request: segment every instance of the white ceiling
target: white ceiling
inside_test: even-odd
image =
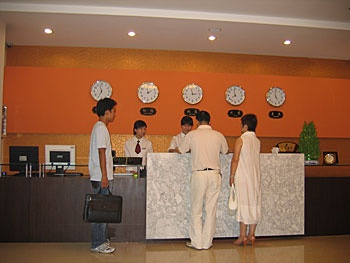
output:
[[[0,0],[0,18],[6,25],[6,43],[16,45],[100,47],[146,49],[194,51],[302,57],[335,59],[350,60],[350,0],[113,0]],[[212,42],[208,40],[209,28],[222,28],[221,32],[215,34],[217,39]],[[55,32],[51,35],[45,35],[42,30],[46,27],[52,27]],[[128,30],[134,30],[137,34],[133,39],[127,36]],[[292,44],[288,47],[281,44],[286,39],[292,40]]]

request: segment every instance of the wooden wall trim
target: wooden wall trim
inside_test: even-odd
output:
[[[301,76],[333,78],[350,78],[350,61],[341,60],[301,58],[271,56],[219,53],[179,51],[145,50],[137,49],[90,48],[80,47],[50,47],[28,46],[15,46],[7,49],[7,66],[50,67],[75,68],[123,69],[132,70],[155,70],[197,72],[228,73],[255,74],[260,75]]]

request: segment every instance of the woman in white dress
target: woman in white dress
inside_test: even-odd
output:
[[[255,131],[257,124],[257,119],[255,114],[246,114],[241,119],[241,123],[242,135],[236,140],[233,157],[231,162],[230,185],[235,184],[236,194],[237,194],[238,206],[236,213],[236,219],[240,224],[240,236],[234,243],[234,245],[243,245],[250,244],[254,245],[255,241],[255,230],[260,217],[261,205],[260,169],[260,141],[256,136]],[[248,236],[247,233],[248,226],[249,227]]]

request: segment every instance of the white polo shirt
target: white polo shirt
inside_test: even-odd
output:
[[[183,142],[186,135],[182,132],[177,135],[175,137],[174,135],[171,141],[170,146],[168,149],[169,152],[170,149],[174,149],[176,148]]]
[[[192,160],[192,171],[202,170],[206,168],[210,168],[216,170],[220,170],[220,153],[226,154],[228,151],[228,147],[226,139],[221,133],[217,131],[212,129],[211,125],[200,125],[197,129],[189,132],[185,137],[183,143],[180,144],[178,148],[181,153],[185,153],[191,150]]]
[[[89,166],[90,181],[102,181],[102,174],[100,166],[98,148],[106,148],[106,160],[107,176],[108,180],[113,180],[113,165],[112,150],[110,136],[109,132],[106,126],[103,122],[99,121],[94,125],[91,135],[90,143]]]

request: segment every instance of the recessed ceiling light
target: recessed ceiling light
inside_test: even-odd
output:
[[[44,31],[46,34],[52,34],[53,32],[54,31],[50,28],[45,28]]]
[[[207,38],[211,41],[213,41],[217,38],[213,35],[212,35]]]
[[[291,40],[286,40],[282,43],[285,45],[290,45],[292,43]]]
[[[128,31],[128,35],[131,37],[133,37],[137,34],[135,32],[131,31],[129,33]]]

